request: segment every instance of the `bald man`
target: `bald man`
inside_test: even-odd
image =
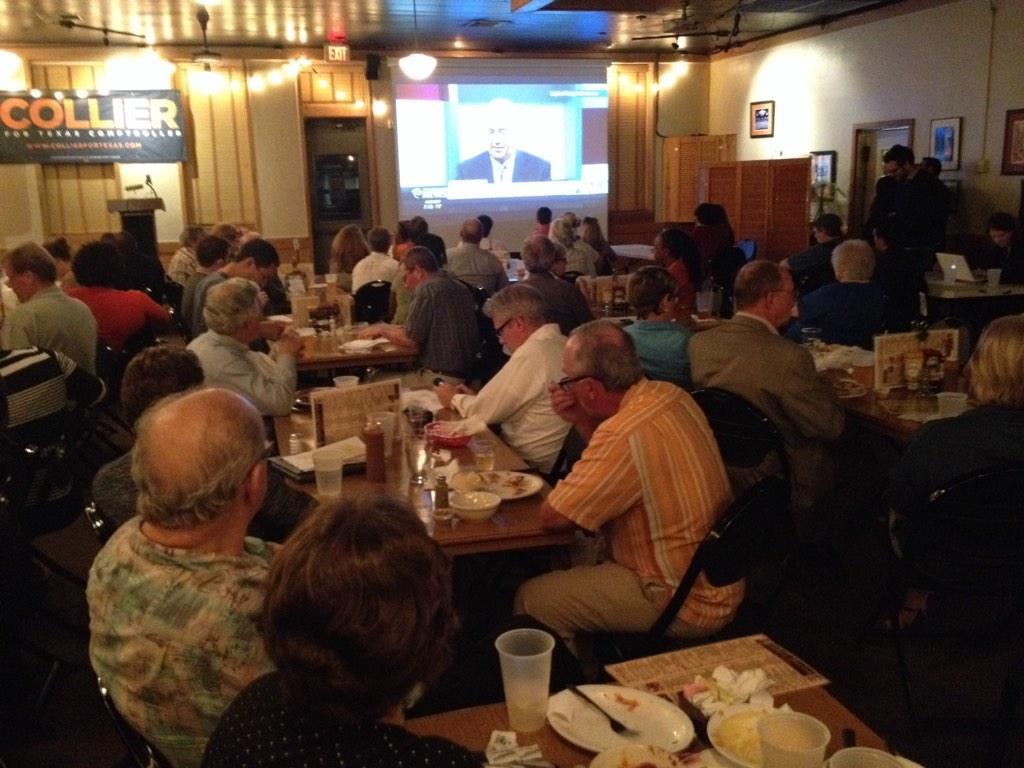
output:
[[[243,396],[220,388],[193,392],[161,401],[138,421],[132,473],[139,490],[138,516],[121,526],[97,555],[90,572],[87,593],[90,616],[90,660],[95,671],[103,678],[120,713],[179,768],[199,767],[208,738],[225,708],[242,688],[273,668],[264,651],[257,626],[273,549],[270,544],[244,535],[264,496],[268,476],[263,454],[264,430],[260,414]]]
[[[485,289],[491,296],[508,284],[507,275],[499,260],[490,252],[480,247],[480,243],[483,237],[484,226],[477,218],[464,220],[461,228],[459,245],[448,251],[448,272],[454,277],[476,287]]]

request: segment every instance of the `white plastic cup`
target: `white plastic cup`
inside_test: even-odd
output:
[[[986,272],[987,284],[988,290],[997,290],[1000,285],[1002,270],[1000,269],[989,269]]]
[[[476,437],[471,440],[470,445],[474,458],[476,469],[482,471],[493,471],[495,468],[495,448],[493,443],[486,438]]]
[[[322,448],[313,451],[312,456],[318,496],[323,497],[335,497],[340,496],[342,488],[342,472],[344,461],[344,452],[335,448]]]
[[[953,417],[962,414],[967,408],[968,394],[959,392],[941,392],[936,395],[938,404],[938,413],[940,417]]]
[[[900,768],[900,763],[891,755],[881,750],[864,747],[850,747],[837,751],[828,762],[828,768]]]
[[[397,415],[392,412],[373,412],[368,415],[371,420],[381,425],[384,437],[385,456],[391,456],[396,434],[397,420]]]
[[[696,294],[696,309],[699,318],[708,318],[712,316],[713,305],[714,301],[714,291],[698,291]]]
[[[554,645],[554,637],[543,630],[525,628],[507,631],[496,638],[495,645],[499,655],[509,726],[512,730],[523,733],[539,731],[545,723],[549,693],[551,662]]]
[[[337,376],[333,378],[333,383],[336,388],[343,389],[353,387],[359,385],[359,376],[344,375],[342,376]]]
[[[757,725],[760,740],[762,757],[762,768],[821,768],[824,762],[826,749],[831,737],[829,730],[822,722],[804,713],[788,712],[768,715],[760,720]]]

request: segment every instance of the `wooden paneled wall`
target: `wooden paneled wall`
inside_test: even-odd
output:
[[[640,211],[654,212],[654,137],[655,131],[653,105],[654,65],[649,63],[618,63],[609,70],[609,152],[610,184],[608,206],[610,212]]]
[[[367,83],[360,64],[336,66],[317,65],[317,72],[301,72],[298,76],[298,91],[301,104],[352,104],[361,100],[366,107],[369,97]]]
[[[245,73],[241,66],[218,67],[218,72],[227,78],[227,86],[212,94],[205,92],[201,85],[202,70],[194,67],[180,68],[175,77],[176,87],[181,90],[185,109],[190,115],[189,158],[184,167],[186,173],[185,196],[187,209],[184,217],[187,222],[229,222],[259,229],[260,223]]]
[[[55,164],[38,166],[41,177],[40,185],[44,232],[46,237],[67,236],[73,243],[86,242],[108,231],[120,230],[119,217],[106,211],[106,200],[119,197],[120,184],[115,164]],[[90,64],[39,64],[31,66],[30,85],[34,88],[71,91],[79,88],[94,90],[103,86],[104,63]]]
[[[705,136],[673,136],[665,139],[662,148],[662,205],[658,215],[661,221],[679,222],[692,220],[699,196],[700,165],[704,163],[736,160],[736,135],[730,134]]]

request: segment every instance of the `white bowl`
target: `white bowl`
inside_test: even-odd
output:
[[[462,492],[456,491],[449,494],[449,504],[454,513],[463,520],[472,521],[484,521],[491,518],[501,503],[501,498],[496,494],[482,491]]]
[[[653,768],[682,768],[684,764],[681,759],[659,747],[634,744],[611,748],[601,752],[592,761],[589,768],[632,768],[636,766],[649,766]]]

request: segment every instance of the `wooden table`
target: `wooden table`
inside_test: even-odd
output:
[[[1024,285],[1001,285],[990,291],[986,282],[945,284],[938,275],[926,275],[928,316],[933,322],[950,316],[967,322],[971,330],[974,343],[987,324],[997,317],[1024,312]]]
[[[389,365],[409,365],[415,362],[417,354],[413,349],[389,345],[383,348],[371,351],[354,353],[338,351],[332,353],[304,351],[296,366],[298,371],[328,371]]]
[[[411,720],[404,725],[415,734],[442,736],[475,751],[481,751],[487,746],[492,730],[508,730],[507,716],[504,704],[493,704]],[[810,714],[825,723],[831,732],[831,740],[827,751],[829,755],[843,747],[842,734],[844,729],[853,729],[857,745],[885,749],[885,741],[825,690],[821,688],[812,688],[777,697],[777,703],[788,703],[794,710]],[[559,768],[572,768],[578,765],[588,765],[594,755],[563,740],[549,725],[537,732],[518,736],[520,745],[539,744],[545,758]]]
[[[382,483],[369,482],[363,473],[345,475],[343,482],[343,495],[381,492],[410,503],[417,512],[432,535],[450,555],[461,555],[569,545],[575,537],[572,531],[547,531],[540,526],[540,513],[543,501],[550,489],[546,482],[539,493],[522,499],[504,502],[492,518],[484,522],[435,521],[432,516],[432,492],[411,484],[403,443],[396,440],[388,463],[386,481]],[[287,447],[291,433],[299,434],[307,450],[313,446],[313,428],[311,415],[305,413],[294,413],[289,416],[276,417],[274,422],[278,445]],[[495,445],[495,468],[499,470],[530,471],[524,461],[498,437],[492,434],[487,437]],[[462,466],[472,465],[474,457],[468,448],[451,450]],[[290,481],[296,487],[316,497],[315,483],[298,483]]]

